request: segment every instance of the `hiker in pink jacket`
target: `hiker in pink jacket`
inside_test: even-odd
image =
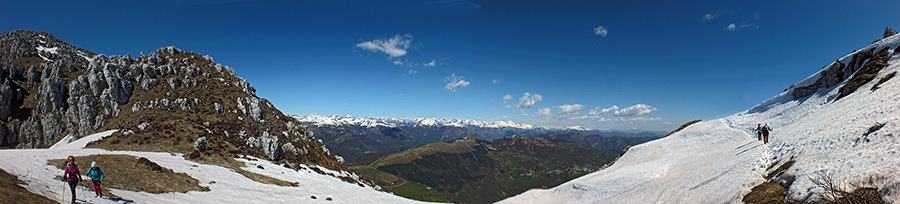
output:
[[[71,203],[75,204],[76,197],[75,193],[76,191],[75,189],[78,183],[81,178],[80,173],[78,167],[75,163],[75,157],[70,155],[67,159],[67,164],[64,171],[64,180],[67,181],[70,187],[72,196],[72,201]]]

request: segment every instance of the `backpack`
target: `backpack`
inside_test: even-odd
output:
[[[78,176],[78,172],[77,165],[73,164],[67,164],[65,171],[66,177],[67,178],[70,180],[72,180],[72,178],[77,178]]]

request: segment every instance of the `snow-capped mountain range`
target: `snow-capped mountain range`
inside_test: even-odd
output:
[[[406,118],[384,117],[359,117],[335,115],[325,115],[315,113],[308,115],[289,115],[295,118],[300,122],[305,124],[321,126],[347,126],[372,127],[387,127],[391,128],[401,126],[419,127],[424,126],[438,126],[461,127],[490,128],[513,128],[524,129],[553,130],[558,131],[562,130],[589,131],[594,130],[578,126],[563,127],[549,126],[540,126],[518,123],[511,121],[499,121],[489,122],[470,119],[436,118]]]

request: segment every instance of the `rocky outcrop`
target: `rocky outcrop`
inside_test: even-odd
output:
[[[838,99],[842,98],[854,92],[861,86],[873,80],[877,76],[881,69],[887,66],[891,51],[889,47],[884,47],[876,53],[859,69],[852,76],[840,89],[840,94],[838,97]],[[868,51],[871,52],[874,48]]]
[[[266,100],[255,95],[255,89],[245,80],[237,76],[232,68],[214,62],[212,57],[185,52],[172,46],[161,48],[139,58],[128,56],[109,56],[93,53],[67,44],[47,33],[18,30],[0,34],[0,146],[10,148],[46,148],[69,134],[76,139],[101,130],[123,129],[111,136],[88,145],[107,145],[98,148],[139,151],[157,151],[178,152],[193,156],[192,150],[205,148],[204,155],[212,154],[230,156],[247,155],[267,158],[297,168],[301,163],[339,170],[349,170],[341,164],[340,158],[333,155],[301,125],[294,125],[295,119],[285,116]]]
[[[193,144],[194,149],[200,151],[204,151],[208,148],[207,139],[206,137],[201,137],[197,139]]]
[[[264,132],[262,136],[258,137],[251,137],[247,139],[247,144],[251,147],[257,148],[261,148],[265,153],[268,157],[274,160],[281,160],[282,156],[283,156],[284,150],[282,146],[278,144],[278,137],[271,135],[267,132]]]
[[[15,96],[13,89],[10,84],[10,80],[6,80],[0,79],[0,81],[3,81],[0,87],[0,120],[6,121],[10,120],[7,118],[10,116],[12,107],[12,102]],[[0,131],[0,135],[5,134],[5,131]],[[1,130],[5,127],[0,127]]]
[[[849,77],[863,66],[863,64],[873,56],[874,48],[866,51],[859,51],[854,54],[850,62],[846,66],[839,61],[837,61],[827,66],[818,79],[812,84],[801,87],[795,87],[792,92],[795,99],[806,97],[814,93],[819,89],[831,87],[842,82]]]
[[[888,27],[887,26],[884,32],[883,37],[884,38],[885,38],[898,34],[897,31],[894,30]]]

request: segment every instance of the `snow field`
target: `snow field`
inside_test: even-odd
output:
[[[302,169],[298,171],[283,167],[265,160],[252,161],[245,159],[238,159],[250,165],[241,169],[291,182],[299,182],[299,187],[288,187],[256,182],[228,168],[214,165],[202,164],[187,160],[180,154],[157,152],[111,151],[100,149],[84,149],[85,144],[111,134],[116,130],[112,130],[91,135],[69,143],[65,140],[48,149],[24,149],[0,150],[0,168],[18,177],[28,184],[23,186],[30,191],[60,202],[68,202],[69,197],[64,197],[63,190],[64,182],[53,179],[63,171],[47,164],[48,159],[63,159],[70,155],[80,156],[104,154],[120,154],[146,158],[177,173],[185,173],[199,180],[199,185],[209,187],[210,191],[204,192],[192,191],[184,193],[164,193],[158,194],[111,189],[112,193],[137,203],[363,203],[367,202],[384,203],[422,203],[388,193],[377,191],[369,186],[362,187],[342,181],[337,178]],[[91,197],[91,190],[79,186],[78,198],[91,203],[116,203],[115,201]],[[322,170],[338,175],[350,175],[345,172],[330,171],[319,166]],[[83,168],[91,161],[77,161]],[[260,170],[257,165],[264,166]],[[311,195],[318,198],[312,200]],[[325,199],[331,197],[331,202]],[[107,176],[116,176],[108,173]],[[69,192],[66,186],[65,192]]]
[[[876,187],[888,202],[900,203],[900,83],[900,79],[894,78],[881,85],[879,90],[871,91],[871,86],[885,75],[900,70],[900,55],[892,53],[887,67],[881,70],[876,78],[840,100],[836,100],[843,82],[830,88],[820,89],[813,95],[795,100],[790,91],[781,93],[746,111],[721,119],[700,122],[670,136],[633,147],[611,167],[573,180],[551,189],[533,189],[499,203],[742,203],[741,199],[752,187],[765,182],[766,166],[781,164],[791,159],[796,162],[784,173],[797,176],[787,193],[793,199],[812,200],[819,199],[817,192],[823,192],[810,179],[820,175],[830,175],[849,191],[857,187]],[[758,123],[769,124],[774,130],[765,146],[757,140],[754,130]],[[875,47],[877,51],[885,47],[896,48],[900,42],[900,35],[894,35],[861,49],[862,52]],[[798,83],[797,87],[813,84],[821,75],[821,71]],[[885,126],[865,137],[862,135],[877,122]],[[849,63],[852,53],[840,59],[842,63]]]

